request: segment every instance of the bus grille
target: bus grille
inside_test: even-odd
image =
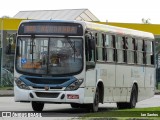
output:
[[[49,79],[41,78],[25,78],[28,80],[33,83],[38,84],[62,84],[71,79],[65,78],[67,79],[63,78],[65,79],[53,79],[47,78]]]
[[[34,93],[38,96],[36,97],[49,98],[57,98],[59,95],[59,93],[52,93],[40,92],[36,92]]]
[[[50,90],[55,89],[61,90],[63,87],[49,87]],[[40,87],[32,86],[32,88],[37,89],[45,89],[45,87]]]

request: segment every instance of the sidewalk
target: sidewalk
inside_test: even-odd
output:
[[[0,97],[9,96],[14,96],[14,91],[12,90],[0,90]]]

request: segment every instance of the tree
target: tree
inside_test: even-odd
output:
[[[3,18],[11,18],[9,16],[5,15],[3,16],[1,17]]]
[[[151,21],[149,17],[148,19],[142,18],[142,23],[147,24],[151,24],[150,21]]]

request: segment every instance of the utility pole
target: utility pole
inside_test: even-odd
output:
[[[1,39],[0,44],[1,42],[0,51],[0,81],[1,85],[0,86],[2,86],[2,54],[3,40],[3,17],[1,20],[0,26],[1,24],[0,30],[1,28],[1,35],[0,33]]]

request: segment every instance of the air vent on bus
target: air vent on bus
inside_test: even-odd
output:
[[[56,89],[60,90],[64,87],[51,87],[48,89],[52,90],[50,89]],[[38,87],[32,86],[32,88],[37,89],[46,89],[43,87]]]
[[[38,96],[36,97],[49,98],[57,98],[59,95],[59,93],[54,93],[40,92],[36,92],[34,93]]]

